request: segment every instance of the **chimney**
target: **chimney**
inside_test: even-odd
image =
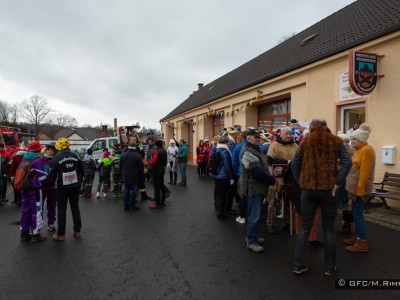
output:
[[[198,83],[198,89],[199,91],[202,87],[203,89],[204,84],[202,83]]]
[[[108,126],[106,125],[101,125],[101,137],[108,137]]]
[[[117,118],[114,118],[114,131],[117,137],[119,135],[119,131],[117,122]]]

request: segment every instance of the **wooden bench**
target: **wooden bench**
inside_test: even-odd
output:
[[[387,208],[391,208],[387,204],[386,199],[395,200],[400,201],[400,174],[391,173],[385,172],[382,182],[373,184],[380,186],[376,190],[375,188],[372,194],[367,201],[366,210],[368,213],[368,207],[372,199],[377,198],[381,199]]]

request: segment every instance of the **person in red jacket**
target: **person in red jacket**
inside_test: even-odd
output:
[[[165,200],[168,196],[166,194],[166,188],[164,184],[164,179],[165,169],[168,161],[167,156],[167,152],[164,147],[162,139],[155,142],[155,149],[154,154],[152,158],[149,163],[152,167],[151,171],[154,190],[154,197],[152,203],[149,207],[152,209],[154,209],[165,206]]]
[[[17,169],[21,162],[23,158],[25,153],[26,153],[25,148],[21,147],[12,157],[10,161],[10,171],[11,181],[14,191],[14,201],[10,203],[14,204],[21,205],[22,196],[21,195],[21,191],[14,188],[14,179]]]
[[[7,175],[9,166],[9,162],[11,158],[11,154],[4,148],[4,144],[0,143],[0,169],[1,185],[0,202],[0,206],[4,206],[4,203],[9,201],[6,199],[7,185]]]
[[[198,164],[197,169],[197,171],[199,179],[201,179],[206,176],[206,166],[208,158],[207,153],[207,149],[205,145],[203,140],[200,140],[199,143],[198,147],[196,148],[196,152],[197,156],[196,163]]]

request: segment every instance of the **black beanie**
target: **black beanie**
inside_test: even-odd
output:
[[[163,147],[163,141],[161,140],[157,140],[155,143],[156,147],[160,148]]]

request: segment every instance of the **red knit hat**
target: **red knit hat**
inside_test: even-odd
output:
[[[32,141],[34,142],[30,143],[27,149],[28,152],[38,152],[43,148],[43,144],[42,146],[41,143],[37,141]]]

